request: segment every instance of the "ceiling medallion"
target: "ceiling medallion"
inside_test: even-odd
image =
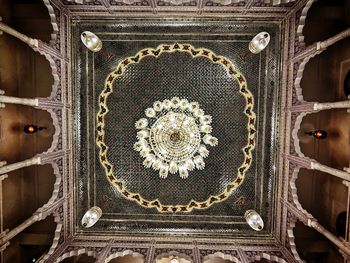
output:
[[[138,141],[134,145],[134,149],[139,152],[142,157],[144,157],[143,165],[148,168],[152,168],[159,171],[160,178],[166,178],[169,172],[173,174],[178,172],[181,178],[187,178],[190,171],[195,169],[202,170],[205,166],[204,159],[210,154],[206,146],[216,146],[218,142],[217,138],[210,135],[212,131],[211,123],[212,119],[211,115],[206,115],[197,102],[190,102],[186,99],[180,99],[176,96],[170,100],[166,99],[163,101],[156,101],[151,108],[146,109],[145,113],[148,119],[142,118],[135,123],[136,129],[141,130],[137,132]]]
[[[120,194],[127,199],[133,201],[146,208],[154,208],[163,213],[188,213],[195,209],[207,209],[216,203],[224,202],[244,181],[247,172],[251,166],[253,157],[252,153],[256,144],[256,137],[255,139],[256,130],[255,126],[256,120],[256,115],[254,111],[254,98],[247,85],[246,79],[235,67],[230,60],[222,56],[217,55],[210,50],[203,48],[196,48],[190,44],[183,44],[175,43],[173,44],[164,44],[160,45],[156,48],[146,48],[141,50],[134,55],[121,60],[116,68],[107,77],[105,81],[104,88],[101,92],[98,98],[99,109],[96,118],[96,143],[99,148],[99,157],[101,165],[104,167],[106,176],[110,183],[114,185]],[[115,80],[123,76],[126,68],[133,64],[141,62],[144,58],[151,57],[155,59],[165,53],[174,53],[180,52],[189,54],[189,59],[195,59],[199,57],[204,57],[213,63],[221,65],[227,72],[228,76],[236,80],[239,87],[236,92],[245,99],[245,104],[243,113],[247,119],[247,143],[242,149],[242,164],[237,169],[236,177],[229,182],[223,192],[208,196],[206,200],[192,200],[186,204],[164,204],[158,199],[149,200],[145,198],[139,193],[129,191],[126,187],[124,182],[114,173],[114,168],[108,157],[108,146],[105,142],[105,116],[109,111],[107,103],[108,97],[113,91],[113,85]],[[138,125],[143,125],[147,119],[143,119]],[[206,139],[204,135],[203,141]]]

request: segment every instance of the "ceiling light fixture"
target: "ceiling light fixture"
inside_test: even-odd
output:
[[[265,32],[261,32],[255,36],[251,41],[249,44],[249,49],[253,54],[257,54],[259,53],[266,48],[269,43],[270,39],[270,37],[269,33]]]
[[[245,217],[246,221],[251,228],[257,231],[261,231],[263,229],[264,225],[264,223],[260,215],[254,210],[247,210],[245,213]]]
[[[81,40],[84,45],[90,50],[94,52],[97,52],[101,50],[102,46],[102,41],[93,33],[89,31],[84,31],[81,35]]]
[[[100,207],[94,206],[95,207],[91,207],[84,215],[81,222],[83,227],[88,228],[92,227],[100,218],[102,215],[102,211]]]
[[[211,125],[212,119],[211,115],[206,115],[197,102],[189,102],[185,99],[181,99],[175,97],[170,100],[156,101],[151,108],[146,109],[145,113],[148,118],[142,118],[135,123],[136,129],[140,130],[137,134],[138,141],[134,145],[134,149],[139,152],[144,159],[143,165],[148,168],[152,167],[155,170],[159,170],[159,177],[166,178],[169,172],[173,174],[179,172],[181,178],[188,178],[188,172],[197,169],[202,170],[205,166],[204,159],[210,154],[206,146],[216,146],[218,142],[217,138],[211,135],[212,129]]]

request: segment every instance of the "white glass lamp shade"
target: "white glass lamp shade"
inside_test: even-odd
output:
[[[253,54],[257,54],[261,52],[262,50],[266,48],[270,41],[270,37],[269,33],[265,32],[261,32],[255,36],[251,41],[249,44],[249,49]]]
[[[99,219],[102,215],[102,211],[99,207],[95,206],[91,208],[84,214],[84,215],[81,222],[83,227],[88,228],[93,226]]]
[[[247,210],[245,214],[245,217],[246,221],[251,228],[257,231],[261,231],[264,227],[264,223],[261,217],[256,211],[252,210]]]
[[[179,263],[179,260],[176,258],[172,258],[170,261],[170,263]]]
[[[89,31],[84,31],[81,35],[81,40],[84,45],[90,50],[94,52],[97,52],[101,50],[102,46],[102,42],[99,38],[98,36],[97,36],[93,33]]]

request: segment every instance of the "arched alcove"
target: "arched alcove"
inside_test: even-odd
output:
[[[51,34],[53,33],[53,29],[48,11],[42,0],[0,0],[1,5],[0,16],[2,16],[5,23],[22,33],[23,33],[33,38],[36,38],[48,43],[51,39]]]
[[[53,241],[54,235],[56,228],[56,224],[54,220],[53,216],[49,216],[44,220],[37,222],[31,226],[26,229],[15,237],[10,241],[10,245],[4,252],[4,263],[11,263],[15,262],[28,263],[36,262],[42,255],[48,251]]]
[[[20,224],[32,215],[36,210],[44,205],[48,202],[52,195],[56,178],[52,165],[46,164],[48,165],[37,165],[28,167],[8,173],[8,177],[3,182],[3,225],[4,229],[12,229]]]
[[[350,125],[349,127],[350,119],[350,114],[344,109],[336,109],[332,110],[326,110],[311,114],[307,114],[302,120],[300,128],[298,132],[298,136],[300,143],[300,147],[302,154],[330,167],[336,168],[341,170],[349,165],[350,151],[349,139]],[[325,139],[317,139],[306,134],[306,133],[314,130],[325,130],[329,136]]]
[[[335,1],[331,0],[319,0],[315,1],[309,10],[306,18],[305,25],[303,32],[305,39],[305,43],[309,45],[315,42],[324,40],[344,30],[349,27],[350,23],[349,19],[347,16],[349,13],[349,0],[339,0]]]
[[[111,263],[144,263],[145,261],[143,255],[137,253],[133,253],[123,256],[118,256],[114,258],[112,258],[108,261],[106,262]]]
[[[346,100],[347,96],[344,92],[344,81],[347,73],[350,69],[350,38],[348,37],[336,43],[328,48],[320,54],[310,59],[308,63],[306,64],[301,82],[302,93],[305,101],[330,102]]]
[[[7,105],[5,109],[0,110],[0,120],[1,124],[0,129],[0,160],[5,160],[9,164],[25,160],[31,158],[37,154],[42,153],[48,150],[52,143],[55,130],[52,118],[48,111],[36,109],[32,107],[19,105]],[[29,125],[32,124],[46,128],[34,134],[26,134],[23,130],[25,125]]]
[[[0,43],[1,47],[0,52],[0,57],[1,89],[5,91],[5,95],[24,98],[47,97],[51,95],[54,80],[50,63],[46,57],[35,51],[25,43],[5,33],[0,38]]]
[[[314,216],[323,226],[337,236],[336,225],[336,221],[338,214],[346,209],[348,191],[347,187],[343,184],[341,179],[337,178],[332,175],[313,170],[304,169],[300,169],[296,183],[298,199],[301,205],[306,211]]]
[[[86,254],[82,254],[82,255],[70,257],[71,258],[67,258],[60,262],[65,263],[93,263],[97,260],[95,258]]]
[[[302,222],[297,222],[294,231],[295,241],[297,250],[301,258],[308,263],[343,263],[344,259],[336,247],[322,235],[312,228],[305,226]]]

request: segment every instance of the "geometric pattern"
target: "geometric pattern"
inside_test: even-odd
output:
[[[252,162],[252,151],[255,147],[255,139],[256,127],[255,129],[256,116],[254,110],[254,99],[252,94],[248,89],[245,77],[236,69],[231,61],[223,56],[219,56],[210,50],[203,48],[196,48],[189,44],[182,44],[176,43],[174,44],[163,44],[154,49],[150,48],[143,49],[133,56],[123,59],[118,65],[116,69],[107,76],[104,87],[98,98],[99,110],[96,117],[97,125],[97,130],[96,143],[99,148],[99,156],[100,162],[104,168],[107,178],[110,182],[121,194],[126,199],[137,202],[140,205],[147,208],[155,208],[162,213],[176,213],[180,212],[185,213],[191,212],[194,209],[206,209],[214,204],[226,200],[232,193],[236,189],[243,183],[246,174]],[[229,76],[236,80],[239,86],[239,93],[245,98],[245,108],[243,113],[247,118],[247,144],[242,150],[244,157],[243,162],[237,169],[237,177],[232,181],[228,183],[223,192],[216,195],[211,195],[204,201],[199,202],[193,199],[186,204],[172,204],[164,205],[158,199],[148,200],[144,198],[138,193],[131,192],[126,189],[122,181],[113,174],[113,166],[108,159],[108,145],[106,145],[104,140],[105,136],[105,116],[109,112],[107,102],[108,97],[113,91],[112,87],[115,80],[123,75],[128,65],[138,63],[145,57],[152,57],[156,58],[160,56],[164,53],[171,53],[175,52],[184,52],[190,54],[192,59],[200,57],[204,57],[213,63],[222,65],[226,70]]]

